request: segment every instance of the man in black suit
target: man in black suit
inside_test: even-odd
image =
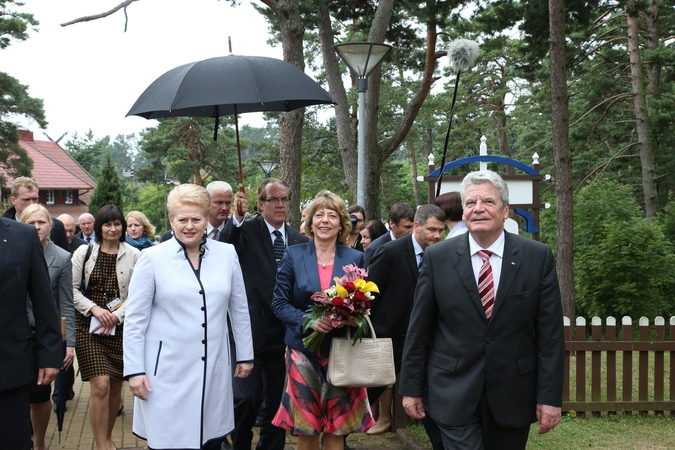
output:
[[[415,294],[415,300],[404,349],[400,389],[405,409],[410,416],[420,419],[426,415],[421,398],[426,384],[429,392],[429,415],[440,426],[445,449],[525,449],[531,423],[537,421],[540,425],[539,433],[546,433],[558,424],[561,417],[564,347],[561,298],[552,252],[546,245],[503,231],[509,208],[508,188],[502,178],[492,170],[469,173],[463,180],[461,194],[468,234],[433,245],[426,251]]]
[[[412,233],[381,246],[373,257],[368,268],[368,279],[376,283],[379,291],[371,309],[371,317],[377,337],[392,337],[396,372],[400,372],[404,344],[413,303],[414,294],[424,253],[429,246],[440,241],[445,227],[445,217],[443,211],[435,205],[423,205],[417,209]],[[389,410],[381,410],[379,420],[372,429],[368,430],[368,434],[378,434],[385,431],[389,428],[391,417]],[[441,438],[437,427],[433,421],[425,420],[424,425],[435,449],[443,449]],[[375,404],[387,387],[368,388],[369,402]],[[391,393],[389,392],[389,402],[383,402],[390,405]]]
[[[74,219],[68,214],[63,214],[56,218],[63,223],[64,228],[69,244],[71,255],[78,248],[82,245],[87,245],[86,241],[77,236],[77,232]]]
[[[234,450],[250,450],[253,436],[252,429],[256,420],[257,408],[262,400],[260,435],[256,449],[262,450],[283,450],[285,446],[285,430],[275,427],[271,422],[280,404],[283,392],[285,373],[284,325],[273,313],[271,308],[272,296],[283,247],[308,242],[307,238],[286,223],[289,207],[290,196],[289,189],[283,181],[268,177],[258,188],[258,209],[261,216],[245,221],[236,211],[232,221],[232,229],[220,239],[234,244],[237,251],[245,283],[252,329],[255,356],[253,372],[246,378],[235,378],[233,382],[235,413],[235,429],[231,435]],[[248,209],[246,200],[237,196],[236,201],[242,202],[244,212]]]
[[[400,202],[393,205],[389,211],[388,222],[390,230],[386,233],[370,243],[364,255],[364,265],[367,267],[379,246],[407,235],[413,231],[413,223],[415,214],[412,207],[408,203]]]
[[[41,245],[35,228],[3,217],[0,222],[0,449],[27,450],[31,448],[31,435],[28,392],[30,383],[35,383],[33,361],[33,333],[38,355],[38,385],[49,384],[57,375],[63,362],[63,356],[56,303],[50,285],[48,271]],[[27,314],[27,294],[31,297],[36,326],[34,332],[30,327]]]
[[[88,244],[94,244],[96,241],[96,233],[94,229],[94,216],[89,213],[82,213],[78,218],[78,225],[81,230],[77,233],[77,237],[84,240]]]
[[[12,183],[10,201],[14,206],[6,211],[2,216],[11,220],[19,221],[21,214],[26,207],[34,203],[39,203],[39,188],[37,183],[34,179],[27,177],[17,177]],[[67,251],[71,251],[70,250],[63,224],[57,219],[52,219],[53,224],[50,239],[53,243]]]

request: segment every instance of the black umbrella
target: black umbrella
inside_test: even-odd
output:
[[[57,417],[57,424],[59,435],[59,445],[61,442],[61,432],[63,428],[63,424],[66,407],[66,403],[68,399],[67,370],[62,367],[55,381],[55,390],[57,394],[56,396],[54,409]],[[61,317],[61,328],[63,351],[64,359],[66,355],[66,317]]]
[[[141,95],[126,115],[136,115],[149,119],[183,116],[211,117],[215,119],[214,141],[217,136],[219,116],[234,114],[239,165],[240,188],[243,183],[237,114],[251,112],[274,111],[288,111],[312,105],[335,103],[325,90],[297,67],[282,60],[266,57],[230,55],[203,60],[177,67],[165,73],[152,83]]]

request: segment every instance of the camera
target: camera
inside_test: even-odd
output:
[[[356,226],[358,222],[358,217],[353,214],[350,214],[349,216],[352,226],[352,227],[356,227]]]

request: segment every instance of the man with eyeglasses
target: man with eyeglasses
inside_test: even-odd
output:
[[[257,189],[259,217],[247,220],[235,210],[231,232],[221,237],[221,241],[232,243],[237,250],[246,288],[254,347],[254,369],[247,378],[235,378],[233,382],[235,417],[235,428],[231,435],[233,442],[232,447],[236,450],[250,450],[253,436],[252,428],[255,424],[258,406],[262,405],[261,412],[260,435],[256,449],[264,450],[283,450],[285,446],[285,430],[275,427],[271,422],[280,404],[283,391],[285,374],[284,341],[285,328],[272,312],[271,304],[278,266],[282,258],[285,247],[309,241],[306,237],[286,223],[289,207],[290,193],[286,184],[278,179],[267,177]],[[243,203],[244,214],[249,206]],[[243,201],[238,197],[235,202]]]
[[[3,217],[13,220],[18,221],[24,209],[28,206],[35,203],[40,203],[38,183],[33,179],[28,177],[17,177],[12,183],[10,201],[14,206],[10,208],[3,214]],[[67,251],[70,252],[70,248],[63,223],[57,219],[52,219],[52,230],[49,238],[53,243]]]

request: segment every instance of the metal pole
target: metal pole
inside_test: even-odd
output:
[[[357,204],[365,208],[365,184],[366,176],[365,172],[366,168],[365,147],[365,89],[359,90],[358,107],[358,149],[357,185]]]

